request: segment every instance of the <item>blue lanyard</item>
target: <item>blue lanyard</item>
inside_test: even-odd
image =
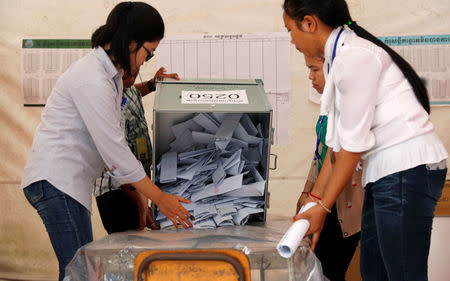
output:
[[[321,115],[319,121],[319,127],[317,135],[316,147],[314,155],[314,160],[318,160],[318,161],[322,162],[321,156],[320,156],[319,152],[318,152],[321,139],[321,134],[323,125],[323,121],[325,116]]]
[[[334,46],[332,54],[332,60],[331,64],[332,64],[335,58],[336,54],[337,44],[341,34],[342,34],[342,33],[344,29],[342,27],[341,30],[340,30],[334,43]],[[328,64],[327,67],[328,68],[327,70],[328,74],[330,69],[330,64]]]
[[[121,110],[123,110],[126,104],[127,100],[127,98],[126,97],[122,97],[121,108]]]
[[[316,147],[314,155],[314,160],[318,160],[318,161],[322,162],[322,160],[320,155],[318,151],[319,151],[319,145],[320,145],[322,129],[323,125],[323,121],[325,116],[320,116],[319,123],[319,127],[317,135]],[[332,55],[332,59],[331,64],[332,64],[335,58],[336,54],[337,44],[340,37],[344,29],[342,27],[338,34],[334,43],[334,45]],[[328,63],[328,74],[329,72],[330,66]]]

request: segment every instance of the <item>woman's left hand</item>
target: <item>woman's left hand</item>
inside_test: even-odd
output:
[[[153,85],[155,85],[155,81],[158,80],[164,80],[164,78],[172,78],[178,80],[180,79],[177,73],[166,73],[166,69],[163,67],[161,67],[155,74],[154,78],[153,78],[150,80]]]
[[[296,221],[300,219],[305,219],[309,221],[310,225],[308,232],[304,236],[312,235],[311,249],[314,250],[317,244],[321,232],[324,224],[327,213],[320,205],[317,205],[300,214],[294,216],[292,220]]]
[[[147,197],[146,197],[136,190],[130,190],[129,188],[125,188],[124,190],[131,199],[136,205],[138,209],[139,217],[139,229],[142,230],[146,227],[153,229],[159,229],[159,228],[154,222],[151,215],[151,209],[148,204],[148,200]]]

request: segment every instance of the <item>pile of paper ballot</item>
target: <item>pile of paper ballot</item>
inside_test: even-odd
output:
[[[261,122],[255,125],[246,113],[214,113],[197,113],[193,118],[170,127],[176,139],[170,144],[170,151],[164,153],[156,167],[156,177],[155,181],[164,192],[181,196],[191,200],[191,203],[182,205],[196,218],[192,222],[195,228],[214,228],[219,226],[242,225],[246,223],[250,215],[264,212],[264,193],[266,181],[264,172],[267,168],[267,157],[268,139],[263,137]],[[158,210],[156,219],[160,224],[161,228],[169,227],[173,224]]]

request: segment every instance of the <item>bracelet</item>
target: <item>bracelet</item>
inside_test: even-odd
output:
[[[150,93],[151,92],[152,92],[156,90],[156,89],[155,85],[150,81],[152,80],[148,80],[147,83],[146,83]]]
[[[318,200],[319,205],[328,213],[331,213],[331,210],[327,207],[325,206],[321,200]]]
[[[321,198],[315,195],[310,192],[309,191],[309,195],[314,198],[320,200],[321,200]]]
[[[306,194],[309,195],[309,192],[302,192],[302,194]]]

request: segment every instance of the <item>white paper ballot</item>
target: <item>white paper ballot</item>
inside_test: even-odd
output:
[[[195,143],[203,144],[207,144],[214,143],[215,141],[215,135],[210,134],[202,132],[195,132],[197,131],[191,133],[192,138]]]
[[[189,150],[192,146],[193,146],[194,142],[192,138],[192,133],[189,129],[185,129],[187,130],[184,130],[180,137],[176,138],[175,141],[172,142],[168,145],[171,147],[171,151],[177,152],[181,152]]]
[[[250,144],[257,144],[261,142],[262,142],[263,139],[258,137],[253,136],[248,134],[243,126],[244,125],[238,124],[235,130],[234,129],[233,137],[237,139],[241,140]]]
[[[173,133],[176,138],[181,138],[183,133],[187,130],[194,131],[199,131],[203,128],[200,126],[191,119],[190,119],[186,121],[175,125],[171,127],[171,129]]]
[[[308,230],[310,225],[309,221],[305,219],[301,219],[293,223],[279,242],[277,246],[278,253],[284,258],[290,258],[294,254],[296,250],[299,246],[304,236]],[[300,209],[299,214],[318,204],[314,202],[309,202]]]
[[[225,116],[225,117],[222,122],[215,135],[216,138],[215,143],[217,148],[223,150],[225,150],[228,145],[235,130],[239,123],[240,118],[241,120],[242,113],[230,113]]]
[[[175,182],[177,178],[177,153],[175,152],[166,152],[166,153],[162,155],[161,164],[160,182],[162,183],[166,183]]]
[[[233,216],[233,220],[236,226],[237,225],[244,225],[247,221],[248,220],[250,215],[253,214],[264,212],[264,209],[260,208],[245,207],[241,209]]]
[[[248,115],[249,114],[244,114],[241,119],[242,126],[243,126],[246,131],[247,132],[252,136],[256,136],[258,132],[256,128]]]
[[[197,157],[202,155],[205,154],[210,153],[215,151],[215,148],[205,148],[207,149],[202,149],[191,151],[180,153],[178,155],[178,159],[181,160],[189,158]]]
[[[219,127],[209,116],[203,113],[200,113],[193,118],[193,121],[205,129],[207,133],[214,134],[216,133]]]
[[[213,181],[216,186],[220,185],[225,178],[226,174],[224,169],[223,168],[222,162],[221,159],[218,159],[217,162],[217,169],[213,172],[212,177]]]
[[[230,177],[223,180],[221,184],[217,186],[213,183],[206,186],[205,190],[193,194],[190,201],[195,202],[205,198],[219,195],[236,189],[241,188],[242,184],[243,173],[239,175]]]

